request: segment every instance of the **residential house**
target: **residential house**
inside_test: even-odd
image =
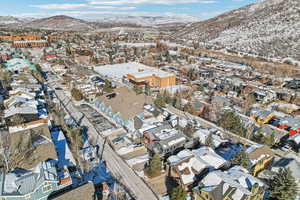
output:
[[[134,131],[134,117],[138,116],[139,118],[144,119],[144,112],[143,114],[145,104],[152,104],[152,98],[142,95],[144,94],[137,95],[134,91],[129,88],[125,87],[121,87],[114,89],[113,95],[104,95],[96,99],[95,103],[94,103],[96,107],[100,109],[101,112],[106,113],[108,117],[112,118],[118,124],[124,126],[130,130]]]
[[[33,200],[42,199],[46,200],[50,194],[58,190],[59,188],[59,183],[58,176],[55,164],[56,161],[52,160],[48,160],[42,162],[38,165],[31,171],[21,170],[17,170],[12,172],[6,173],[0,173],[0,198],[8,200],[21,200],[26,199]]]
[[[194,134],[194,137],[198,138],[200,143],[200,144],[205,145],[209,136],[211,136],[213,142],[214,148],[216,148],[223,144],[227,143],[229,141],[226,139],[222,139],[222,133],[219,131],[215,129],[203,129],[199,128]]]
[[[264,184],[258,179],[249,174],[245,169],[239,166],[237,166],[225,171],[218,170],[209,172],[201,181],[198,186],[193,189],[193,196],[195,200],[232,200],[230,199],[239,200],[259,200],[263,199],[265,195],[265,191]]]
[[[290,116],[287,116],[280,118],[277,125],[278,128],[288,130],[291,137],[292,136],[296,134],[300,133],[300,120],[296,118],[294,118]]]
[[[257,124],[261,125],[264,124],[268,123],[274,116],[274,113],[270,110],[258,108],[253,108],[250,112],[250,116],[256,120]]]
[[[209,170],[214,169],[219,169],[223,167],[226,163],[224,159],[215,153],[211,148],[207,147],[204,147],[191,151],[187,149],[182,150],[178,154],[168,157],[169,171],[169,175],[177,181],[181,186],[187,190],[196,184],[197,184],[201,177],[206,174]]]
[[[190,140],[183,133],[173,128],[167,123],[156,126],[157,125],[154,125],[146,130],[140,130],[140,131],[144,138],[144,142],[146,146],[151,152],[159,154],[162,156],[171,155],[175,152],[183,148],[184,148],[185,144]]]
[[[263,170],[268,168],[272,164],[275,154],[270,148],[264,145],[256,144],[258,145],[253,145],[246,149],[246,153],[250,156],[249,157],[251,163],[252,173],[254,176],[257,176],[259,172],[260,172]]]

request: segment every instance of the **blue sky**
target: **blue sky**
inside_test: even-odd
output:
[[[183,16],[192,16],[201,19],[206,19],[230,10],[238,8],[248,4],[255,2],[259,0],[6,0],[1,4],[0,15],[11,15],[19,17],[44,17],[63,14],[75,17],[87,19],[100,18],[104,16],[119,15],[146,16],[174,15]]]

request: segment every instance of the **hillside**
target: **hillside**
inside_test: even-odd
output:
[[[234,51],[248,53],[262,56],[263,57],[277,57],[281,58],[290,57],[300,60],[300,0],[265,0],[260,2],[243,7],[239,9],[228,12],[211,19],[195,23],[186,27],[175,34],[173,37],[180,38],[184,40],[199,41],[199,43],[207,48],[210,47],[226,48]]]
[[[24,21],[20,19],[10,16],[0,16],[0,26],[13,25],[19,25],[23,23]]]
[[[182,15],[184,16],[171,16],[173,15],[167,16],[168,15],[164,16],[115,16],[107,17],[100,19],[94,21],[105,23],[103,22],[114,24],[114,23],[121,24],[128,24],[140,26],[154,27],[158,27],[166,25],[172,26],[181,25],[189,23],[198,21],[198,19],[194,17],[188,16]]]
[[[67,16],[59,15],[61,16],[54,16],[52,17],[35,20],[29,23],[27,23],[23,26],[27,27],[39,29],[43,29],[60,30],[75,30],[77,31],[90,30],[94,29],[94,26],[90,23],[86,21],[79,19],[74,18]]]

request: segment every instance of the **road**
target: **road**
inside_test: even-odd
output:
[[[154,200],[158,199],[154,193],[142,179],[137,175],[134,172],[116,153],[110,146],[106,144],[104,150],[103,155],[103,159],[106,161],[107,167],[112,174],[123,184],[129,189],[134,197],[139,200]],[[88,127],[88,134],[92,143],[96,143],[102,147],[104,140],[97,132],[93,124],[85,117],[83,115],[76,107],[72,102],[69,97],[66,96],[64,90],[57,90],[55,91],[57,98],[60,99],[75,119],[77,120],[81,119],[81,125]],[[60,87],[54,79],[52,82],[48,82],[51,88]]]

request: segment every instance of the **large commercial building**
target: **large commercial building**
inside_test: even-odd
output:
[[[148,85],[152,87],[165,88],[171,86],[176,85],[176,77],[174,74],[152,67],[147,66],[136,62],[132,62],[130,63],[126,63],[110,65],[99,66],[94,69],[102,75],[119,81],[125,83],[138,85],[142,86],[143,85]]]
[[[48,41],[46,40],[25,40],[23,41],[14,41],[12,45],[13,48],[36,48],[47,47],[48,45]]]
[[[152,87],[165,88],[171,86],[176,85],[176,76],[170,73],[165,72],[160,70],[158,71],[155,70],[151,72],[150,71],[146,71],[142,69],[138,71],[138,72],[126,75],[126,79],[127,77],[129,81],[130,82],[137,85],[143,85],[150,84],[148,85]]]

